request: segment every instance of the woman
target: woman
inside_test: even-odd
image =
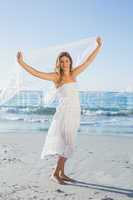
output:
[[[23,61],[23,57],[21,52],[17,52],[17,60],[20,65],[27,71],[34,76],[42,79],[47,80],[53,81],[57,89],[57,93],[60,101],[59,105],[56,109],[56,113],[55,113],[45,141],[44,147],[41,156],[42,159],[46,155],[58,155],[58,161],[56,166],[51,176],[51,179],[61,184],[65,184],[64,180],[65,181],[74,181],[73,179],[65,175],[64,170],[65,163],[68,158],[72,155],[74,148],[74,143],[77,130],[80,124],[80,106],[78,92],[76,88],[76,78],[80,73],[86,69],[88,65],[92,62],[98,53],[100,48],[102,44],[101,38],[98,36],[96,40],[98,45],[92,53],[87,58],[82,64],[73,68],[72,64],[73,64],[72,58],[68,52],[61,52],[57,59],[56,64],[55,72],[48,73],[39,71],[33,68],[27,64]]]

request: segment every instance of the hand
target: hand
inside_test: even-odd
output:
[[[23,62],[23,56],[21,51],[17,53],[17,60],[19,64],[22,60]]]
[[[102,41],[100,37],[96,37],[98,38],[96,40],[99,47],[102,45]]]

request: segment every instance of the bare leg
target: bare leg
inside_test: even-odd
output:
[[[63,157],[60,170],[59,173],[60,178],[65,181],[73,181],[75,180],[69,177],[64,174],[64,169],[65,163],[67,159],[68,158]]]
[[[51,178],[55,180],[55,178],[57,182],[61,184],[64,184],[63,178],[62,180],[59,175],[60,173],[60,171],[64,171],[64,160],[65,158],[61,156],[59,156],[59,157],[56,168],[55,168],[53,173],[51,177]]]

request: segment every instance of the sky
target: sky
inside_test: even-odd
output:
[[[12,0],[5,0],[1,2],[0,22],[1,26],[0,41],[0,52],[1,56],[0,63],[0,88],[4,87],[9,78],[13,68],[13,63],[16,58],[16,55],[19,50],[25,51],[28,49],[37,49],[59,44],[67,43],[96,35],[101,37],[103,41],[102,49],[93,62],[92,66],[87,72],[83,74],[83,77],[87,79],[87,84],[86,88],[89,90],[99,90],[118,91],[133,90],[133,61],[132,57],[133,47],[133,2],[132,0],[112,0],[108,1],[104,0],[42,0],[35,1],[35,0],[22,1]]]

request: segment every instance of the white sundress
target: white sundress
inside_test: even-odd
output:
[[[45,139],[45,141],[42,152],[41,153],[41,159],[48,155],[57,155],[62,156],[68,158],[71,156],[74,150],[75,142],[75,138],[77,134],[77,131],[80,125],[80,115],[81,111],[79,95],[77,87],[77,82],[68,82],[57,88],[57,96],[59,99],[59,104],[56,108],[56,111],[52,119],[52,121]]]

